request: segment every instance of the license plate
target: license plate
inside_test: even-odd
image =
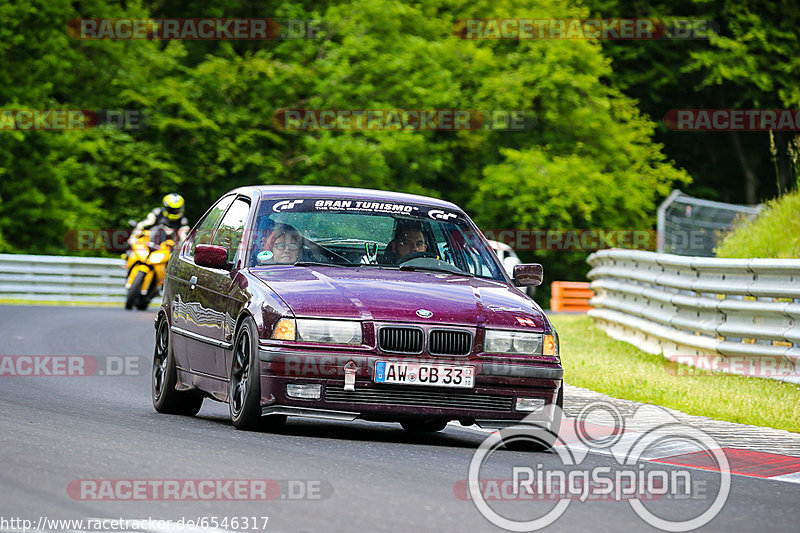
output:
[[[474,387],[474,366],[456,366],[436,364],[424,364],[384,361],[378,361],[375,367],[374,382],[379,383],[388,383],[412,385],[423,385],[443,387],[470,388]]]

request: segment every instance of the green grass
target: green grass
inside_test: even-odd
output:
[[[757,217],[751,220],[738,224],[733,231],[724,237],[716,251],[717,257],[742,258],[800,258],[800,190],[786,194],[775,200],[769,202]]]
[[[776,428],[800,433],[800,386],[770,379],[745,377],[718,373],[710,374],[681,365],[677,368],[660,355],[647,354],[627,343],[610,338],[585,315],[551,315],[551,319],[560,334],[562,363],[565,371],[565,381],[569,384],[590,389],[610,396],[672,408],[688,414],[739,423]]]

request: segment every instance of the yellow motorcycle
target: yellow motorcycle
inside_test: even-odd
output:
[[[175,242],[171,237],[171,232],[164,226],[158,225],[146,231],[134,242],[132,250],[122,256],[127,262],[127,269],[128,273],[126,283],[127,295],[125,305],[125,309],[133,309],[146,310],[152,299],[158,295],[164,282],[166,266]]]

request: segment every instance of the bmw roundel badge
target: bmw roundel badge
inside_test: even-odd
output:
[[[429,310],[425,309],[418,309],[415,314],[421,318],[430,318],[433,316],[433,312]]]

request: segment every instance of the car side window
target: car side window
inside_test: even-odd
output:
[[[215,233],[211,244],[225,247],[228,252],[227,262],[232,262],[235,256],[243,237],[244,228],[250,208],[250,203],[241,198],[237,198],[225,214]]]
[[[222,217],[228,207],[233,201],[235,197],[231,195],[223,198],[211,209],[189,238],[188,247],[186,248],[188,257],[193,258],[196,244],[211,244],[214,229]]]

